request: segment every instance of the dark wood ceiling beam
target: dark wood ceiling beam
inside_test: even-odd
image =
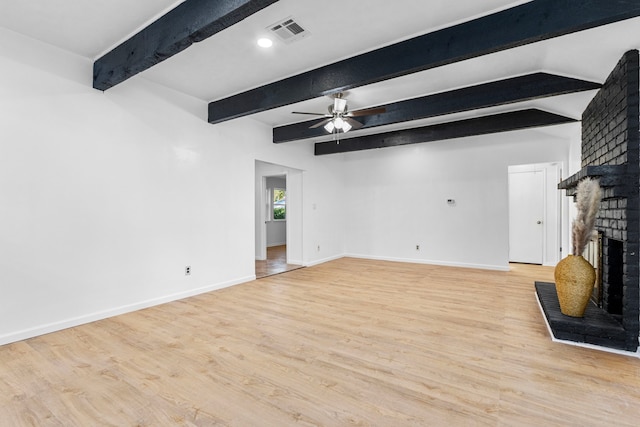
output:
[[[574,122],[578,120],[535,109],[524,110],[481,117],[422,127],[351,138],[315,144],[315,155],[322,155],[380,148],[474,136],[545,126]]]
[[[640,16],[640,3],[636,0],[535,0],[516,7],[407,40],[300,74],[210,103],[208,111],[209,123],[216,123],[345,90],[409,74],[495,52],[635,17]]]
[[[535,73],[526,75],[440,93],[384,105],[387,112],[375,115],[355,118],[363,124],[363,129],[409,121],[483,108],[583,91],[600,89],[602,84],[544,73]],[[326,136],[326,132],[322,127],[310,129],[319,120],[312,120],[273,128],[273,143],[279,143],[315,137]]]
[[[187,0],[94,62],[93,73],[93,87],[104,91],[180,52],[195,42],[201,41],[233,25],[260,10],[279,0]]]

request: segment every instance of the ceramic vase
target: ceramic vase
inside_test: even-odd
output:
[[[596,276],[594,267],[581,256],[569,255],[557,264],[554,273],[557,294],[562,314],[573,317],[583,317],[586,308],[593,291]]]

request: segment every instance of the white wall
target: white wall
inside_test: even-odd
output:
[[[267,247],[270,247],[284,245],[286,244],[286,220],[281,220],[277,221],[269,221],[267,224]]]
[[[348,232],[345,251],[352,256],[504,270],[508,269],[508,166],[516,164],[567,161],[569,141],[552,138],[541,132],[531,130],[352,153],[345,155],[346,216]],[[447,199],[455,199],[455,205],[448,204]]]
[[[572,253],[571,226],[576,215],[576,211],[575,204],[572,197],[566,197],[566,190],[561,190],[563,207],[564,211],[568,213],[563,218],[563,229],[562,256],[563,258]],[[569,162],[567,170],[563,171],[562,179],[566,179],[571,176],[580,171],[581,167],[581,136],[580,132],[577,132],[576,136],[570,140],[569,153]]]
[[[335,159],[315,159],[311,144],[271,144],[271,129],[248,118],[213,126],[206,122],[206,102],[181,95],[144,80],[143,73],[104,93],[91,89],[92,61],[0,29],[0,180],[0,344],[173,299],[250,280],[254,277],[254,177],[255,159],[287,164],[305,171],[311,184],[303,191],[312,200],[323,199],[325,188],[337,187]],[[339,233],[341,225],[336,219],[307,217],[304,224],[309,235]],[[336,257],[342,254],[341,244],[326,245],[326,255],[308,251],[305,263],[319,262],[323,256]],[[220,205],[221,200],[235,209],[232,215]],[[190,264],[193,274],[184,276],[184,267]]]

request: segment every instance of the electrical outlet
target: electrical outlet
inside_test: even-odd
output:
[[[420,249],[420,245],[416,245],[416,251],[419,251]]]
[[[185,269],[185,275],[190,275],[191,273],[191,266],[186,266]]]

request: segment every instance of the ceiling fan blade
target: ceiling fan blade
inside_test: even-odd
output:
[[[386,112],[386,108],[384,107],[372,107],[374,108],[363,109],[351,111],[347,114],[350,117],[357,117],[361,116],[370,115],[380,114]]]
[[[309,129],[314,129],[323,126],[327,123],[331,121],[332,119],[333,118],[328,118],[326,119],[321,121],[309,127]]]
[[[349,123],[352,127],[352,130],[356,130],[364,126],[363,125],[361,122],[360,122],[354,119],[347,117],[345,117],[344,120]]]
[[[327,116],[326,114],[320,113],[302,112],[293,111],[292,114],[299,114],[308,115],[323,116]]]

